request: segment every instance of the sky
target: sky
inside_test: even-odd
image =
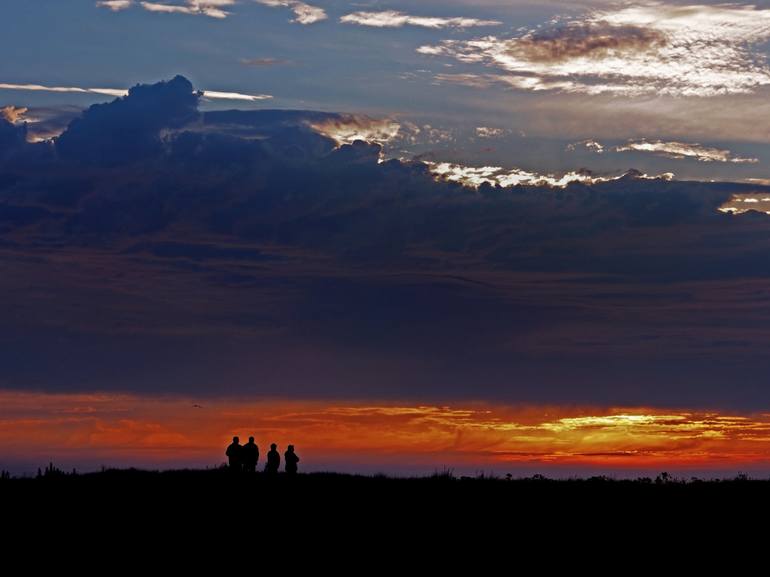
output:
[[[29,473],[48,460],[83,469],[108,465],[217,466],[230,437],[255,435],[259,445],[294,443],[307,469],[427,474],[440,469],[564,475],[599,472],[629,476],[662,469],[702,474],[770,473],[770,364],[765,353],[770,345],[770,171],[770,3],[428,0],[419,3],[275,0],[7,0],[0,73],[0,468]]]

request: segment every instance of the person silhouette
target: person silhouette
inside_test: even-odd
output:
[[[277,445],[273,443],[270,450],[267,455],[267,459],[266,463],[265,472],[271,474],[277,474],[280,466],[280,456],[277,450]]]
[[[242,469],[242,447],[239,443],[239,436],[234,436],[231,444],[227,448],[226,453],[225,453],[229,460],[229,467],[232,472],[240,472]]]
[[[245,472],[252,473],[256,472],[256,468],[259,456],[258,446],[254,442],[254,438],[252,435],[247,444],[243,445],[241,449],[243,466]]]
[[[284,455],[285,465],[285,472],[290,475],[293,475],[297,473],[297,464],[300,460],[294,451],[294,446],[289,444],[287,450]]]

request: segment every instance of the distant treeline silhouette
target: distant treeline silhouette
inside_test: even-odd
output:
[[[230,470],[235,473],[256,473],[259,457],[259,449],[254,441],[254,437],[249,437],[249,442],[241,446],[238,436],[234,436],[231,444],[227,447],[225,454],[228,458]],[[277,474],[280,468],[281,457],[277,450],[277,446],[274,442],[266,456],[264,472],[271,475]],[[294,446],[290,444],[284,454],[285,472],[290,475],[297,474],[299,458],[295,452]]]

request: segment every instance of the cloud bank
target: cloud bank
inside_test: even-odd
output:
[[[770,367],[763,352],[770,346],[765,298],[770,269],[767,215],[753,210],[730,215],[718,210],[734,198],[734,206],[761,206],[770,190],[759,183],[687,182],[629,172],[620,177],[575,170],[564,175],[413,159],[381,159],[382,144],[354,138],[369,134],[400,137],[405,125],[356,115],[297,110],[198,111],[200,96],[188,80],[178,77],[162,83],[132,87],[127,96],[89,107],[50,142],[27,143],[26,124],[0,119],[0,257],[3,267],[0,307],[6,338],[0,350],[1,387],[64,391],[105,390],[205,395],[288,396],[335,398],[508,400],[518,403],[599,403],[620,406],[664,405],[753,407],[770,401],[762,380]]]

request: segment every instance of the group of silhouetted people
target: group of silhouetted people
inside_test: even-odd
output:
[[[256,473],[259,456],[259,448],[254,442],[254,437],[249,437],[248,443],[241,445],[239,441],[239,437],[235,436],[225,453],[228,458],[230,471],[239,472]],[[274,442],[267,454],[264,471],[268,474],[278,474],[281,458],[277,450],[277,446]],[[294,445],[289,445],[284,454],[285,473],[292,475],[297,473],[299,458],[294,451]]]

